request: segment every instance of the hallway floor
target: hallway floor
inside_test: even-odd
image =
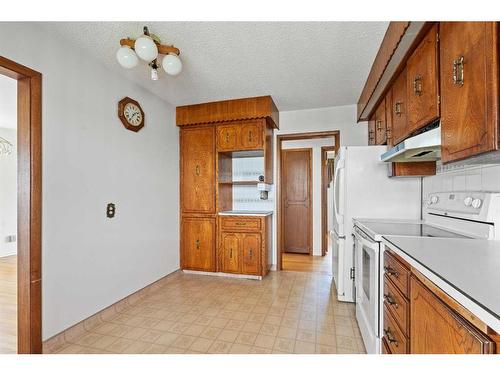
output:
[[[177,272],[169,276],[164,284],[157,290],[147,295],[137,303],[68,343],[57,353],[359,353],[365,352],[355,317],[355,305],[337,301],[331,276],[318,273],[273,271],[262,281],[196,275]]]
[[[14,256],[1,257],[0,260],[0,354],[8,354],[17,353],[17,256],[13,255]]]
[[[319,273],[327,275],[331,275],[332,269],[331,254],[329,253],[324,256],[312,256],[307,254],[287,253],[282,253],[282,259],[283,269],[287,271],[293,271],[310,272]]]

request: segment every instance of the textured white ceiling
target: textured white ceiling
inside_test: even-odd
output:
[[[15,80],[0,74],[0,128],[6,128],[15,129],[17,126],[17,81]]]
[[[83,48],[104,64],[176,106],[218,100],[271,94],[281,111],[352,104],[356,103],[389,22],[104,22],[59,22],[42,23],[44,28],[62,35],[76,45]],[[149,80],[149,74],[145,63],[129,71],[120,67],[115,58],[116,51],[119,47],[119,39],[125,37],[135,37],[141,34],[143,25],[148,25],[151,32],[159,36],[164,44],[173,44],[180,49],[184,67],[183,72],[178,76],[174,77],[161,74],[160,80],[155,82]]]

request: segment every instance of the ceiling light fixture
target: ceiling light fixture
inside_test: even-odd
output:
[[[151,79],[155,81],[158,80],[158,69],[161,65],[167,74],[175,76],[182,71],[182,62],[179,57],[180,50],[172,45],[163,45],[158,37],[154,34],[150,34],[147,26],[145,25],[143,35],[135,39],[128,38],[120,40],[121,48],[117,51],[116,56],[119,63],[123,68],[130,69],[135,67],[139,64],[139,59],[146,61],[151,69]],[[160,65],[158,59],[159,55],[165,55]]]
[[[13,146],[9,141],[4,138],[0,137],[0,155],[8,155],[12,153]]]

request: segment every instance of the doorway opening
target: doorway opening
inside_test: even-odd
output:
[[[330,236],[333,214],[333,158],[340,144],[340,133],[336,131],[318,132],[277,135],[277,160],[278,164],[277,185],[277,270],[283,270],[304,271],[331,274],[331,245]]]
[[[1,262],[2,279],[7,281],[0,288],[0,353],[42,353],[41,318],[41,143],[41,87],[42,77],[40,73],[0,56],[0,79],[4,87],[10,87],[11,94],[15,95],[14,114],[9,117],[15,119],[16,132],[2,131],[0,136],[3,140],[0,150],[0,168],[2,168],[0,182],[0,204],[8,207],[9,213],[2,206],[0,222],[7,224],[0,226],[0,240],[2,252],[9,253],[5,262]],[[16,216],[17,229],[12,224],[12,219]],[[9,111],[1,106],[2,111]]]

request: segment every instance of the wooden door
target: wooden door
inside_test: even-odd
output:
[[[181,176],[181,210],[186,213],[215,213],[215,172],[214,127],[203,127],[199,128],[188,129],[184,128],[180,130]]]
[[[399,75],[394,82],[392,89],[392,97],[391,104],[389,108],[392,115],[392,142],[394,146],[405,139],[408,133],[407,124],[407,80],[406,67]]]
[[[241,254],[242,258],[241,266],[242,266],[241,272],[244,274],[260,274],[260,256],[259,256],[261,248],[261,234],[241,234],[242,250]]]
[[[386,128],[385,132],[386,142],[387,145],[391,146],[393,145],[392,132],[392,106],[391,108],[392,102],[392,89],[389,89],[389,90],[386,95],[385,100],[385,108]]]
[[[430,30],[408,60],[407,65],[407,82],[408,114],[407,118],[408,122],[408,129],[410,133],[417,130],[439,118],[439,109],[438,98],[439,92],[438,69],[438,51],[437,34],[438,30],[436,24]]]
[[[311,226],[312,220],[312,175],[311,171],[312,149],[286,149],[282,151],[282,179],[283,219],[284,252],[312,254],[312,230]]]
[[[222,272],[231,273],[240,273],[239,257],[240,249],[240,239],[238,234],[234,233],[222,233],[221,238]]]
[[[411,298],[410,305],[410,328],[411,332],[410,337],[410,349],[412,354],[483,354],[492,353],[494,349],[494,343],[479,331],[450,309],[418,280],[412,275],[410,293]]]
[[[181,254],[182,268],[203,271],[215,271],[215,219],[211,218],[188,217],[184,217],[181,222]]]
[[[238,140],[240,132],[240,127],[237,125],[224,125],[217,127],[217,147],[218,151],[233,151],[239,149]]]
[[[376,115],[374,114],[370,119],[368,122],[368,145],[375,145],[375,136],[376,128],[375,124],[376,120]]]
[[[442,96],[441,104],[442,108],[441,124],[442,130],[442,161],[447,162],[461,159],[485,152],[497,149],[498,117],[498,35],[496,22],[441,22],[440,27],[441,42],[440,55],[440,73]]]
[[[380,145],[385,144],[387,140],[386,137],[386,116],[385,101],[385,97],[377,108],[375,115],[375,144]]]
[[[262,126],[261,121],[251,123],[243,123],[240,130],[241,134],[240,139],[241,145],[241,149],[247,150],[258,149],[264,149],[263,138],[263,130]]]

